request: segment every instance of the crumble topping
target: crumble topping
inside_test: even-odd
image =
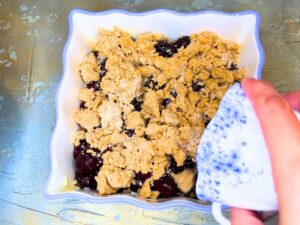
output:
[[[183,36],[174,41],[169,40],[164,34],[148,33],[133,37],[128,33],[116,27],[112,30],[100,29],[96,42],[91,51],[83,60],[79,68],[80,74],[85,85],[78,94],[80,105],[74,114],[74,118],[81,128],[75,134],[73,139],[74,147],[74,157],[76,168],[75,178],[77,186],[81,188],[88,187],[96,190],[102,195],[131,190],[146,198],[168,197],[188,194],[193,190],[196,175],[195,158],[199,141],[205,128],[216,112],[223,95],[232,84],[241,80],[245,74],[245,70],[238,66],[239,46],[235,43],[220,38],[215,34],[211,32],[194,33],[189,36]]]

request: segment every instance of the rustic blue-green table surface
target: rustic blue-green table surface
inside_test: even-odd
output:
[[[210,9],[232,12],[250,9],[257,10],[262,15],[261,36],[266,54],[266,61],[263,78],[270,81],[281,91],[290,91],[299,88],[300,84],[300,0],[229,0],[225,1],[209,0],[179,0],[175,1],[167,0],[156,1],[136,0],[114,0],[110,1],[102,0],[53,0],[49,1],[29,0],[0,0],[0,224],[6,225],[27,224],[131,224],[216,224],[211,215],[180,207],[157,211],[144,210],[133,206],[120,204],[116,205],[95,205],[80,200],[68,199],[51,201],[44,198],[41,193],[49,171],[49,162],[48,145],[55,122],[54,98],[57,85],[61,77],[62,67],[62,51],[68,31],[68,14],[72,8],[80,8],[93,11],[100,11],[116,8],[120,8],[132,11],[144,11],[159,8],[166,8],[186,12]],[[276,223],[274,219],[272,224]]]

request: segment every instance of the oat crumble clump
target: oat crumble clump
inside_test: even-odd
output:
[[[179,195],[189,195],[193,191],[196,176],[195,159],[198,144],[201,136],[206,126],[215,113],[223,96],[227,90],[234,82],[239,81],[245,76],[245,70],[238,67],[239,46],[235,43],[221,39],[216,34],[209,32],[195,33],[172,41],[162,34],[152,33],[142,34],[134,38],[130,34],[116,27],[112,30],[100,29],[96,42],[91,51],[84,59],[80,65],[80,74],[86,87],[80,90],[79,95],[80,105],[73,118],[81,127],[74,136],[74,156],[76,168],[76,183],[79,188],[89,187],[98,191],[102,195],[131,190],[146,198],[169,197]]]

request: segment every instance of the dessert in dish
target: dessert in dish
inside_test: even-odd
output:
[[[176,40],[171,40],[162,34],[156,33],[146,33],[134,37],[127,32],[116,27],[112,30],[100,29],[99,34],[91,50],[83,60],[79,68],[80,74],[84,84],[78,95],[80,102],[79,107],[74,114],[74,118],[80,127],[74,136],[75,183],[80,188],[88,188],[96,190],[102,195],[124,192],[135,192],[146,198],[163,198],[183,195],[193,197],[196,175],[195,156],[200,138],[206,126],[214,115],[224,94],[233,83],[242,79],[245,74],[245,70],[240,68],[238,63],[240,46],[234,42],[222,39],[212,32],[202,32],[180,37]]]

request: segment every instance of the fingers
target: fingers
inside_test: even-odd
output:
[[[290,106],[297,111],[299,111],[300,113],[300,91],[295,91],[297,92],[288,93],[283,95],[285,99],[289,102]]]
[[[275,167],[275,170],[281,173],[285,171],[287,163],[295,163],[294,159],[298,159],[296,163],[300,162],[300,125],[289,104],[271,85],[266,82],[249,79],[243,80],[243,88],[246,94],[252,103],[260,122],[261,127],[269,150],[272,161]]]
[[[232,208],[231,213],[232,211],[232,214],[231,225],[263,225],[263,223],[255,212],[245,209],[236,208]]]
[[[297,106],[298,102],[294,103],[295,95],[288,95],[289,103],[267,82],[250,79],[245,79],[242,84],[246,95],[248,96],[253,106],[258,117],[269,152],[272,163],[272,170],[280,208],[280,221],[284,224],[294,224],[288,222],[300,220],[300,214],[297,212],[300,207],[300,201],[296,200],[300,198],[300,124],[293,112],[290,105]]]

